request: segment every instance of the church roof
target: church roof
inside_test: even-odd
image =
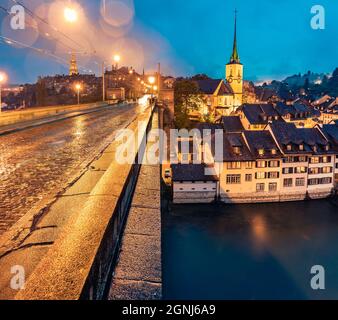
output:
[[[232,88],[221,79],[207,79],[203,80],[197,80],[195,81],[198,86],[200,91],[205,94],[212,95],[210,94],[215,94],[219,86],[221,86],[219,90],[218,95],[229,95],[233,94],[233,92]]]
[[[195,81],[197,84],[201,92],[207,94],[214,94],[220,84],[220,82],[223,80],[219,79],[206,79],[204,80],[197,80]]]

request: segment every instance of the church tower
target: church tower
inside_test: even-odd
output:
[[[233,51],[231,56],[230,61],[226,66],[226,80],[233,90],[234,94],[234,107],[237,107],[243,104],[243,66],[240,62],[237,46],[237,11],[235,11],[235,21],[234,36]]]
[[[76,57],[74,53],[72,53],[71,56],[70,65],[69,74],[70,76],[74,75],[78,75],[79,74],[77,64]]]

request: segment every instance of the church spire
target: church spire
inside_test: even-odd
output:
[[[235,10],[235,22],[234,33],[234,37],[233,50],[232,55],[230,59],[230,63],[240,63],[240,60],[237,48],[237,10]]]

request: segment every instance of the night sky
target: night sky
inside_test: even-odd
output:
[[[126,49],[124,65],[134,65],[139,72],[144,67],[147,71],[153,69],[157,62],[162,61],[164,72],[176,75],[190,75],[198,73],[205,73],[213,77],[224,77],[224,66],[229,60],[232,48],[234,9],[238,9],[238,42],[240,58],[245,67],[245,76],[247,80],[259,81],[282,78],[299,72],[304,73],[309,70],[328,73],[338,66],[338,2],[331,0],[310,1],[306,0],[260,0],[254,1],[238,0],[123,0],[125,6],[130,7],[134,14],[131,21],[124,28],[123,35],[105,36],[103,41],[82,39],[86,44],[90,43],[92,47],[102,46],[100,55],[107,59],[109,51],[113,52],[113,44],[120,43],[122,37],[138,43],[131,48]],[[38,55],[30,50],[14,48],[0,43],[0,70],[7,71],[11,83],[34,82],[38,75],[61,73],[67,73],[67,65],[62,66],[50,58]],[[102,35],[98,20],[100,16],[100,0],[78,0],[92,25],[96,26],[98,35]],[[312,15],[310,11],[312,6],[318,4],[323,5],[326,11],[326,30],[313,30],[310,25]],[[42,0],[22,1],[30,8],[42,4]],[[0,18],[2,22],[2,35],[6,34],[6,23],[5,14],[0,11]],[[82,64],[98,73],[91,57]],[[47,46],[53,51],[53,46],[38,38],[34,45],[41,47]],[[10,0],[0,0],[1,5],[8,8]],[[68,28],[64,32],[71,37],[77,37]],[[136,55],[142,50],[142,55]],[[52,1],[43,1],[48,4]],[[75,2],[68,0],[63,2]]]

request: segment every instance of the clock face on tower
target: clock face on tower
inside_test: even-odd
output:
[[[229,77],[228,80],[229,83],[232,83],[233,82],[233,78],[231,77]]]

